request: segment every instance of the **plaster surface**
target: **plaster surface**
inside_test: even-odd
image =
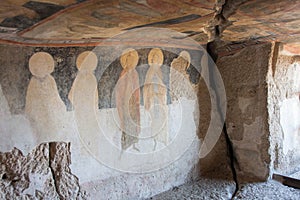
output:
[[[273,63],[273,67],[268,74],[268,94],[269,92],[268,101],[269,119],[271,139],[271,144],[273,149],[272,154],[274,161],[274,170],[287,175],[293,173],[298,169],[300,164],[299,143],[300,139],[299,137],[300,123],[299,119],[300,107],[299,99],[300,83],[300,70],[299,59],[297,55],[286,55],[284,51],[279,51],[277,61]]]

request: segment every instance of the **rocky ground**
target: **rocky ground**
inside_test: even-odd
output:
[[[206,179],[202,178],[198,182],[186,184],[178,187],[173,188],[173,189],[150,198],[152,200],[172,200],[176,199],[185,200],[192,200],[196,199],[207,200],[227,200],[231,199],[235,189],[235,185],[233,181],[220,180],[214,179]],[[250,183],[241,185],[239,190],[233,199],[235,200],[239,199],[252,200],[256,199],[271,200],[300,200],[300,190],[285,186],[280,183],[276,181],[271,180],[263,183]]]

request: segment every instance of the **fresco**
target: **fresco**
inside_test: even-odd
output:
[[[0,26],[15,28],[21,30],[27,28],[52,15],[59,11],[77,3],[76,0],[40,0],[36,1],[24,0],[10,1],[12,0],[2,0],[0,3]]]
[[[149,53],[148,58],[148,63],[150,67],[146,75],[146,77],[143,91],[144,101],[145,110],[150,113],[151,121],[151,134],[154,138],[155,143],[154,146],[154,150],[156,149],[156,145],[157,141],[167,144],[169,139],[168,136],[167,124],[168,120],[167,96],[167,89],[163,82],[163,75],[161,69],[163,62],[163,54],[161,50],[157,48],[153,48]]]
[[[200,3],[187,1],[174,1],[166,0],[162,1],[154,0],[137,1],[133,0],[126,0],[118,1],[114,0],[112,1],[89,1],[79,4],[71,9],[66,9],[50,20],[45,20],[36,27],[32,29],[25,30],[21,35],[25,37],[36,38],[59,39],[72,37],[73,39],[92,38],[109,38],[126,30],[138,27],[171,27],[178,31],[193,31],[200,35],[198,26],[189,26],[190,22],[194,24],[203,24],[208,21],[201,18],[201,17],[213,13],[214,2],[210,0]]]
[[[90,107],[92,111],[97,109],[98,107],[98,99],[97,80],[94,74],[94,71],[97,67],[98,59],[94,52],[89,51],[85,51],[78,56],[76,64],[78,69],[78,72],[71,89],[69,94],[68,97],[73,106],[75,110],[82,109],[82,108],[87,109],[87,107]]]
[[[66,112],[66,108],[58,93],[57,87],[56,83],[54,79],[51,75],[54,69],[54,62],[53,58],[50,54],[43,52],[38,52],[31,57],[29,61],[29,69],[33,76],[32,76],[27,89],[26,98],[25,112],[29,119],[30,119],[31,125],[35,131],[36,137],[38,141],[42,138],[42,140],[49,141],[56,140],[61,128],[63,127],[63,121],[61,121],[61,116],[65,116],[63,112]]]
[[[7,139],[4,143],[0,143],[0,151],[8,151],[15,146],[26,153],[39,144],[54,141],[71,142],[70,150],[72,155],[72,170],[82,182],[103,179],[113,176],[118,176],[116,171],[111,168],[123,171],[149,171],[168,164],[169,160],[175,158],[169,155],[171,150],[177,153],[184,152],[187,143],[191,141],[186,139],[187,132],[192,140],[197,135],[194,116],[195,100],[187,98],[183,99],[184,93],[176,99],[172,99],[171,88],[176,86],[171,84],[173,70],[185,72],[183,76],[192,87],[198,83],[200,74],[196,75],[192,74],[195,67],[191,63],[201,63],[201,52],[197,50],[174,48],[140,47],[135,46],[113,47],[13,47],[0,48],[4,56],[0,58],[0,80],[1,88],[0,99],[4,109],[0,110],[0,130]],[[153,152],[153,163],[141,157]],[[19,52],[17,57],[7,56],[15,53]],[[191,57],[188,63],[187,52]],[[166,158],[162,164],[161,157]],[[132,155],[138,155],[137,159]]]
[[[112,143],[121,149],[138,152],[155,151],[164,146],[168,145],[172,138],[170,131],[174,130],[170,116],[170,106],[183,97],[194,101],[191,90],[173,96],[174,91],[180,90],[184,87],[190,89],[200,80],[189,74],[194,67],[190,65],[192,57],[191,55],[199,55],[199,52],[194,50],[149,48],[125,48],[121,56],[114,60],[114,56],[104,56],[117,54],[115,50],[104,47],[90,51],[91,48],[74,47],[66,48],[39,48],[25,47],[20,55],[25,67],[18,68],[20,60],[4,62],[4,66],[11,65],[10,70],[19,69],[19,77],[15,78],[9,71],[2,70],[0,81],[3,93],[6,98],[11,115],[24,114],[28,118],[32,131],[32,136],[37,144],[42,142],[53,141],[74,141],[74,137],[78,136],[78,131],[83,131],[90,140],[95,140],[99,135],[99,124],[104,127],[103,131]],[[13,88],[21,82],[23,83],[21,87],[9,92],[8,88]],[[112,112],[117,111],[117,119],[114,119]],[[84,127],[80,127],[79,122],[84,122]],[[17,99],[16,103],[10,99]],[[181,86],[185,83],[190,86]]]
[[[212,0],[126,0],[97,1],[77,0],[2,0],[0,3],[0,32],[3,33],[9,32],[13,33],[20,32],[12,37],[7,37],[4,33],[2,37],[12,41],[24,42],[24,39],[32,38],[43,41],[45,39],[55,41],[59,40],[98,39],[109,38],[118,34],[122,33],[122,31],[140,27],[162,27],[171,29],[185,34],[185,35],[203,44],[207,43],[208,38],[204,30],[208,22],[214,18],[216,1]],[[242,41],[250,39],[255,40],[273,41],[275,38],[279,41],[290,43],[294,43],[299,41],[299,1],[291,0],[286,1],[278,0],[255,0],[251,1],[246,1],[238,7],[235,13],[230,16],[231,25],[222,34],[223,40],[228,41]],[[285,37],[285,33],[294,36],[292,37]],[[228,18],[226,10],[224,17]],[[151,36],[156,39],[156,33]]]
[[[177,100],[181,97],[184,97],[188,99],[193,99],[194,101],[197,97],[195,94],[194,89],[191,84],[190,84],[188,71],[190,66],[191,60],[190,54],[186,51],[181,51],[177,58],[174,58],[171,64],[170,81],[170,86],[172,102]]]
[[[115,92],[116,104],[120,121],[120,127],[122,131],[122,139],[121,143],[122,145],[122,149],[126,149],[132,145],[134,149],[138,150],[135,145],[138,141],[138,137],[140,132],[140,88],[138,72],[135,69],[138,63],[138,53],[133,49],[126,49],[123,53],[120,59],[120,62],[123,68],[118,81]]]

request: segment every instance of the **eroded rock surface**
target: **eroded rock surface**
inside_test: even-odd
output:
[[[23,155],[21,151],[16,148],[9,152],[0,153],[0,199],[84,199],[86,198],[80,190],[79,183],[77,177],[72,174],[69,167],[71,161],[70,156],[70,143],[54,142],[39,144],[32,152],[25,156]]]

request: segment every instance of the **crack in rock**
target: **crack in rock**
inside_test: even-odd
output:
[[[86,199],[85,193],[81,192],[79,182],[77,177],[71,173],[69,166],[71,162],[70,143],[58,142],[52,142],[50,143],[44,143],[39,145],[34,149],[28,155],[24,156],[21,151],[16,148],[9,152],[0,152],[0,199],[77,199]]]
[[[213,72],[211,68],[209,68],[209,80],[211,87],[211,88],[215,90],[214,92],[216,95],[216,104],[218,108],[219,113],[224,122],[222,133],[224,134],[227,146],[227,154],[230,160],[230,166],[232,174],[232,177],[236,185],[235,190],[231,198],[233,200],[239,190],[239,186],[237,174],[235,166],[235,164],[238,164],[235,154],[234,150],[233,145],[227,132],[225,117],[221,111],[221,100],[219,94],[217,90],[216,82],[214,78],[214,70]],[[208,42],[207,47],[207,53],[211,56],[212,60],[216,63],[218,56],[217,47],[219,46],[220,42],[221,41],[211,41],[213,42]]]
[[[209,42],[220,39],[222,33],[228,26],[232,25],[232,23],[229,19],[230,16],[234,14],[239,7],[240,6],[244,3],[248,1],[249,0],[216,0],[214,8],[216,10],[212,19],[208,21],[208,23],[206,27],[204,27],[204,31],[208,36],[208,42]]]

